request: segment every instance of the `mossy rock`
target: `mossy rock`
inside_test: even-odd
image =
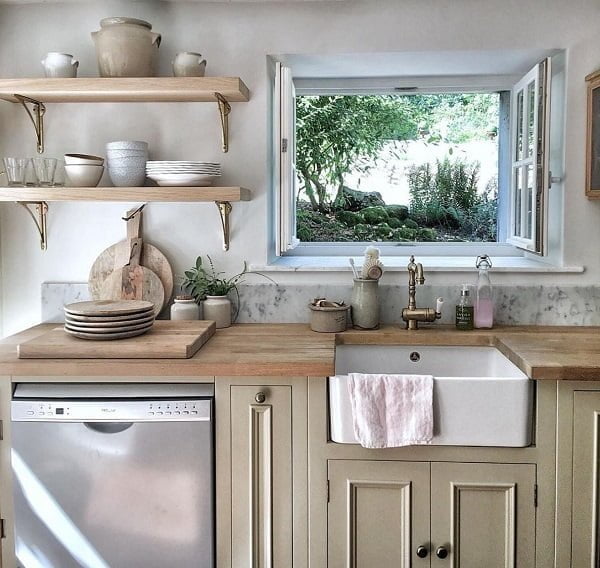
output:
[[[403,226],[403,221],[393,217],[390,217],[388,223],[394,230]]]
[[[389,224],[385,223],[381,223],[380,225],[376,227],[375,232],[376,236],[381,239],[391,239],[394,235],[394,230]]]
[[[382,206],[386,205],[379,192],[365,192],[357,190],[344,186],[339,194],[336,198],[334,205],[335,208],[357,212],[367,207],[376,206]]]
[[[420,228],[417,235],[419,241],[428,242],[433,242],[437,240],[437,233],[435,229],[431,228]]]
[[[351,211],[340,211],[336,213],[336,219],[341,222],[350,227],[355,227],[357,224],[364,223],[364,217],[359,213]]]
[[[374,207],[368,207],[364,209],[360,212],[364,218],[365,222],[370,225],[376,225],[389,221],[389,216],[385,207],[381,206]]]
[[[399,219],[397,220],[403,221],[408,217],[409,209],[406,205],[387,205],[385,208],[390,218]]]
[[[416,230],[404,227],[395,230],[393,235],[395,240],[404,242],[407,241],[416,241],[417,232]]]
[[[418,223],[412,219],[408,218],[403,221],[401,226],[402,226],[409,229],[418,229],[419,227]]]

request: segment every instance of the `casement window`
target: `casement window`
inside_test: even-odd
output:
[[[550,182],[548,141],[549,137],[550,58],[537,65],[520,80],[512,75],[510,83],[499,81],[492,76],[476,78],[471,85],[466,77],[440,85],[436,77],[420,78],[420,84],[408,83],[402,77],[390,78],[383,85],[363,79],[359,81],[344,80],[316,81],[313,87],[308,79],[294,80],[291,69],[276,62],[274,102],[274,182],[276,209],[276,255],[337,255],[359,253],[367,243],[376,242],[392,255],[418,254],[457,255],[457,249],[507,256],[519,253],[517,249],[541,255],[546,255],[548,222],[548,191]],[[331,212],[321,213],[314,197],[315,190],[303,176],[297,148],[307,146],[297,141],[306,111],[306,105],[302,106],[301,97],[363,97],[367,96],[398,100],[417,95],[427,108],[431,101],[446,108],[445,121],[456,119],[462,107],[476,108],[478,103],[484,101],[486,112],[496,120],[495,128],[486,127],[491,141],[483,141],[480,145],[490,149],[495,143],[496,161],[483,169],[495,176],[496,194],[487,193],[487,197],[471,183],[470,189],[487,215],[493,208],[494,228],[487,227],[487,236],[470,239],[461,226],[446,230],[445,225],[464,221],[469,226],[476,225],[468,205],[461,209],[453,204],[447,190],[434,185],[432,189],[451,201],[443,203],[440,225],[425,225],[433,222],[427,203],[423,205],[415,180],[424,172],[429,175],[429,166],[411,166],[410,200],[384,205],[383,209],[400,212],[396,218],[384,219],[379,227],[362,222],[365,214],[376,215],[378,206],[347,212],[333,207]],[[430,179],[458,179],[467,187],[474,172],[469,164],[460,169],[457,155],[466,156],[465,163],[471,156],[469,145],[448,144],[450,157],[438,160]],[[306,239],[306,218],[312,219],[313,209],[315,218],[324,228],[327,239]],[[439,151],[439,144],[428,140],[424,148]],[[340,117],[331,128],[335,130],[347,117]],[[405,137],[401,151],[404,160],[408,143]],[[431,133],[425,128],[425,135],[419,129],[418,136],[422,139]],[[371,192],[371,187],[354,187],[359,191]],[[472,234],[480,230],[485,232],[486,227],[475,227]],[[348,220],[357,222],[346,230]],[[392,252],[386,247],[401,247]],[[329,203],[335,200],[331,193]],[[362,115],[356,120],[366,120]]]

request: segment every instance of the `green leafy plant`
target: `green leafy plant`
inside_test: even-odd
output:
[[[207,255],[208,261],[208,267],[206,267],[201,256],[197,257],[195,264],[191,269],[184,272],[185,276],[181,285],[185,289],[199,302],[207,296],[225,296],[234,290],[239,297],[237,286],[241,283],[248,272],[246,261],[241,272],[229,278],[224,277],[224,272],[217,271],[210,256]]]

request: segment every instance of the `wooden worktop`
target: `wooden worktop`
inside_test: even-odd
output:
[[[338,334],[322,334],[313,332],[305,324],[242,324],[218,331],[193,358],[176,360],[164,359],[112,359],[108,360],[88,359],[52,359],[34,360],[18,359],[16,345],[47,331],[57,324],[43,324],[0,341],[0,375],[84,377],[88,376],[191,377],[234,376],[327,376],[334,373],[335,344],[495,346],[532,379],[561,380],[600,380],[600,327],[551,327],[541,326],[499,327],[492,330],[457,331],[454,327],[433,325],[416,331],[408,331],[398,326],[385,326],[375,331],[361,331],[351,330]]]

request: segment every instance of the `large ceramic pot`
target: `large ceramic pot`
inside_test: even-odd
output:
[[[101,29],[91,34],[95,43],[100,76],[105,77],[147,77],[155,75],[155,65],[162,35],[151,31],[152,27],[148,22],[132,18],[118,17],[104,18],[100,23]]]

